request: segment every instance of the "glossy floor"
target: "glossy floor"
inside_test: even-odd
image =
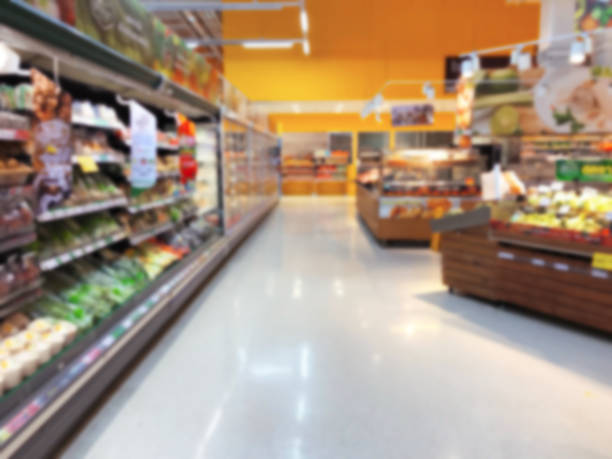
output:
[[[439,257],[425,248],[379,248],[356,220],[353,203],[342,199],[287,199],[248,240],[71,443],[64,455],[70,458],[334,458],[612,458],[612,340],[546,320],[448,294],[440,282]]]

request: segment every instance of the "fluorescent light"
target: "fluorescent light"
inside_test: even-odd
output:
[[[571,43],[570,51],[569,62],[575,65],[579,65],[584,63],[586,59],[586,47],[583,41],[576,40]]]
[[[380,109],[384,103],[384,99],[382,94],[378,93],[374,98],[367,102],[361,113],[361,117],[364,119],[374,112]]]
[[[474,74],[473,64],[470,58],[467,59],[464,59],[461,63],[461,76],[464,77],[468,78],[473,76]]]
[[[422,91],[425,96],[429,99],[431,100],[435,99],[435,89],[430,82],[426,82],[423,86]]]
[[[244,48],[251,49],[288,49],[294,46],[295,42],[290,40],[263,40],[261,41],[246,41],[242,44]]]
[[[303,48],[303,52],[306,56],[310,55],[310,44],[308,39],[304,40],[302,44]]]
[[[301,109],[299,105],[300,104],[294,104],[293,103],[292,108],[295,114],[296,113],[301,113]]]
[[[339,103],[336,107],[336,113],[340,113],[342,112],[344,108],[344,104],[343,103]]]
[[[307,33],[309,29],[309,22],[308,15],[306,11],[307,10],[301,10],[300,13],[300,20],[301,28],[303,33]]]
[[[524,71],[532,68],[532,55],[529,53],[520,53],[518,56],[517,60],[517,64],[516,64],[519,71]]]

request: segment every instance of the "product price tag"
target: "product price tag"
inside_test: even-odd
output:
[[[499,252],[498,254],[498,258],[503,259],[510,260],[514,260],[514,254],[506,252]]]
[[[565,272],[569,271],[569,265],[562,263],[554,263],[553,265],[554,269]]]
[[[609,271],[612,271],[612,254],[600,253],[594,253],[592,261],[592,267],[598,269]]]
[[[78,164],[81,168],[84,173],[95,173],[99,171],[98,166],[93,157],[82,155],[76,156],[76,159]]]
[[[531,263],[535,266],[545,266],[546,264],[546,262],[544,260],[540,259],[531,259]]]

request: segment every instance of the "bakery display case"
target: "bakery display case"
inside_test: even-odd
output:
[[[441,215],[454,210],[474,207],[480,199],[480,175],[485,165],[480,156],[471,150],[443,149],[410,149],[401,150],[391,154],[367,155],[367,162],[361,163],[358,178],[358,204],[359,214],[376,238],[382,241],[406,240],[411,241],[428,241],[431,236],[429,221],[436,215]]]

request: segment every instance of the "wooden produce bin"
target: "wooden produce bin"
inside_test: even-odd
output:
[[[325,180],[317,180],[315,189],[317,195],[326,196],[330,196],[347,195],[347,180]]]
[[[283,180],[282,185],[282,191],[283,195],[294,196],[309,196],[315,193],[315,184],[314,180]]]
[[[474,228],[443,233],[441,240],[442,270],[443,283],[453,290],[463,293],[483,298],[492,301],[499,301],[501,297],[497,287],[498,277],[498,262],[497,255],[498,245],[487,238],[488,226],[480,226]]]
[[[359,214],[374,236],[381,242],[394,241],[429,241],[431,237],[430,219],[426,218],[379,218],[379,200],[377,191],[371,190],[359,185],[357,192],[357,205]]]
[[[490,233],[501,236],[499,232],[490,230],[487,225],[469,228],[450,230],[442,235],[441,249],[443,283],[453,290],[492,301],[510,304],[607,332],[612,332],[612,272],[592,269],[590,256],[596,251],[588,244],[575,244],[569,249],[571,253],[560,253],[564,248],[545,245],[545,250],[537,248],[541,238],[530,239],[527,235],[512,239],[511,234],[504,234],[503,242],[493,239]],[[576,256],[580,253],[589,255]]]

